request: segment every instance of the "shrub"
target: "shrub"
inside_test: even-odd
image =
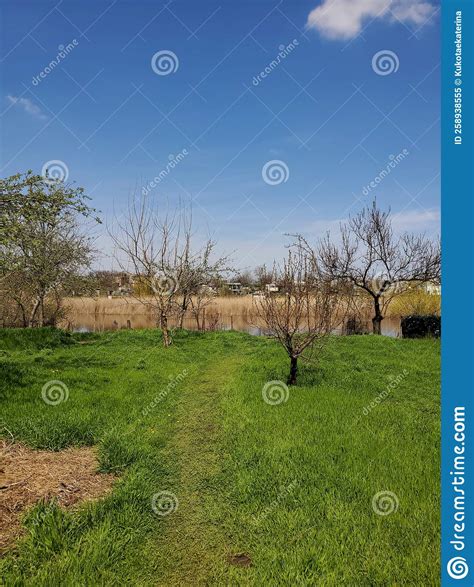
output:
[[[401,325],[402,334],[403,338],[416,338],[429,337],[427,336],[438,338],[441,333],[441,317],[434,315],[410,315],[402,318]]]
[[[395,299],[393,301],[390,306],[390,315],[395,316],[424,315],[439,315],[441,311],[441,295],[430,294],[420,289],[413,289],[405,292]]]
[[[0,329],[0,349],[5,350],[39,350],[47,348],[55,348],[76,343],[69,332],[51,327],[45,327],[43,328],[30,328],[24,329],[20,328],[4,329]]]

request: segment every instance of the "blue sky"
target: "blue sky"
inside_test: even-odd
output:
[[[134,1],[1,1],[2,32],[1,157],[2,177],[30,168],[39,173],[49,161],[85,189],[108,222],[123,209],[130,193],[145,187],[165,170],[149,197],[172,205],[180,199],[192,201],[194,220],[199,235],[212,234],[240,267],[250,267],[282,256],[286,233],[302,232],[314,240],[376,197],[381,205],[393,208],[396,228],[438,233],[440,192],[439,165],[440,70],[439,5],[433,0],[258,0],[233,2],[226,0],[156,2]],[[281,183],[268,184],[261,173],[265,165],[275,160],[269,167],[282,171]],[[405,154],[381,181],[380,174],[400,152]],[[112,252],[106,235],[97,241],[104,254]],[[390,52],[380,63],[373,55]],[[376,188],[363,190],[377,178]],[[102,266],[113,264],[104,255]],[[267,77],[258,76],[269,65]]]

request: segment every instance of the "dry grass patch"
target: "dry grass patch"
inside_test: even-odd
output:
[[[21,533],[21,516],[28,509],[41,500],[56,500],[61,507],[70,507],[85,501],[96,499],[109,492],[116,477],[110,474],[102,474],[97,471],[98,463],[96,451],[90,447],[71,448],[58,452],[42,450],[33,450],[17,443],[3,441],[1,445],[0,474],[0,551],[5,550]]]

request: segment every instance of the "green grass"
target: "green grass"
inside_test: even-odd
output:
[[[19,546],[1,561],[2,581],[8,585],[349,585],[435,585],[439,583],[439,340],[399,340],[369,336],[332,338],[318,366],[302,365],[298,387],[290,388],[288,401],[272,406],[262,400],[262,387],[270,380],[286,380],[288,363],[281,349],[272,341],[235,332],[203,333],[180,332],[171,348],[162,349],[159,332],[151,330],[68,336],[48,329],[41,331],[0,331],[0,358],[4,384],[0,392],[3,434],[35,447],[59,450],[71,445],[98,444],[101,470],[120,473],[120,479],[109,497],[74,511],[63,511],[51,504],[39,504],[23,519],[28,531]],[[53,379],[67,384],[69,399],[58,405],[47,405],[40,396],[43,385]],[[171,491],[180,502],[175,512],[159,517],[151,507],[152,496],[161,491]],[[372,508],[373,495],[386,490],[396,494],[399,509],[388,515],[377,515]],[[253,564],[244,568],[229,564],[229,555],[248,554]]]

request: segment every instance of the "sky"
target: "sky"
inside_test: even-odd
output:
[[[1,29],[1,139],[0,150],[2,177],[30,169],[82,185],[103,217],[104,225],[95,231],[101,267],[114,267],[111,242],[105,231],[124,210],[131,195],[143,193],[161,206],[175,206],[180,201],[191,205],[197,240],[212,235],[221,251],[232,254],[235,265],[243,270],[282,257],[288,234],[301,233],[314,241],[377,198],[380,207],[392,209],[395,229],[436,235],[439,230],[440,184],[440,14],[437,0],[173,0],[165,2],[135,0],[27,1],[0,1]]]

